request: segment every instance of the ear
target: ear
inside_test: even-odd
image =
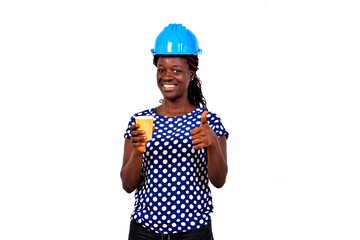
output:
[[[191,70],[190,71],[190,81],[194,79],[195,75],[195,71]]]

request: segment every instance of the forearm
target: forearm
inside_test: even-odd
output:
[[[121,180],[122,178],[122,183],[123,187],[126,192],[130,193],[136,189],[140,182],[141,175],[142,157],[142,153],[137,153],[133,150],[127,161],[123,161],[127,163],[122,167],[120,174]]]
[[[221,141],[225,141],[227,140],[220,139],[217,141],[212,145],[207,148],[208,166],[208,176],[211,182],[215,187],[220,188],[225,184],[227,173],[228,171],[226,155],[226,145]]]

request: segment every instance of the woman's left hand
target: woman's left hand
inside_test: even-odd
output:
[[[193,129],[191,132],[194,148],[195,149],[200,149],[206,147],[208,147],[214,145],[217,140],[217,137],[215,133],[210,127],[206,119],[206,114],[207,116],[208,111],[204,111],[201,116],[201,120],[200,127]]]

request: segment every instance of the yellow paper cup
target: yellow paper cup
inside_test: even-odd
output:
[[[153,117],[151,116],[137,116],[139,117],[135,117],[136,124],[138,124],[141,126],[137,129],[145,131],[145,134],[141,135],[147,137],[147,141],[151,140],[152,139],[153,125]]]

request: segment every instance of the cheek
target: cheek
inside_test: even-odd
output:
[[[182,89],[181,87],[182,90],[180,91],[187,92],[190,84],[190,81],[184,81],[182,84]]]
[[[187,74],[184,78],[184,83],[185,81],[186,85],[190,85],[189,84],[192,78],[192,75],[191,74]]]
[[[157,85],[160,85],[160,79],[161,79],[159,75],[160,74],[156,74],[156,79]]]

